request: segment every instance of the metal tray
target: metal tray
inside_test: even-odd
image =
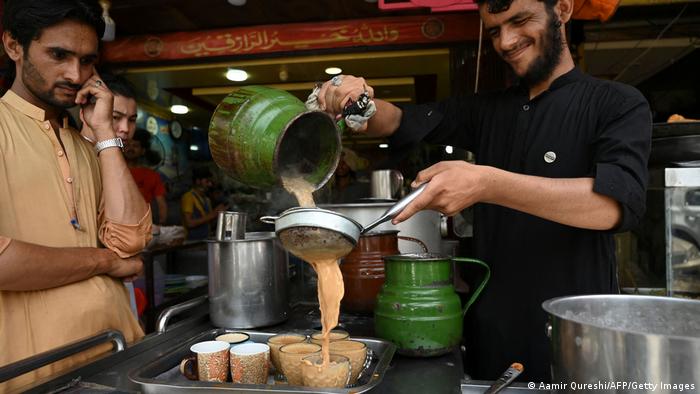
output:
[[[212,340],[219,335],[230,332],[246,332],[253,342],[266,343],[268,338],[278,333],[270,333],[240,330],[214,329],[202,333],[185,341],[182,345],[159,358],[139,368],[130,371],[129,378],[134,382],[141,385],[143,393],[154,394],[195,391],[199,393],[219,393],[223,390],[234,391],[238,393],[360,393],[365,392],[378,385],[387,369],[396,349],[395,345],[387,341],[378,339],[361,337],[352,337],[352,339],[365,343],[371,351],[372,361],[355,385],[350,388],[315,388],[282,384],[274,384],[260,385],[190,381],[180,374],[179,365],[182,359],[190,354],[190,347],[195,343],[203,341]],[[306,334],[312,333],[303,331],[294,331]]]

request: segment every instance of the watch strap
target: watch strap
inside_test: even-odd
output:
[[[115,137],[117,138],[113,138],[100,141],[96,143],[94,147],[97,155],[103,150],[112,147],[117,147],[122,150],[124,146],[122,141],[121,138]]]

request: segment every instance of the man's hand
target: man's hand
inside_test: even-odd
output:
[[[113,103],[114,97],[112,92],[100,78],[96,71],[84,84],[77,94],[75,100],[76,104],[81,105],[81,115],[82,119],[95,134],[95,142],[97,142],[115,137],[112,120],[113,120]]]
[[[347,75],[339,75],[324,83],[321,88],[318,95],[318,103],[322,110],[332,115],[337,119],[342,116],[343,110],[350,100],[357,101],[361,94],[367,93],[371,100],[374,98],[374,91],[372,87],[368,86],[364,78]],[[360,132],[364,132],[368,129],[366,122],[361,128],[354,130]]]
[[[397,216],[392,220],[392,224],[397,224],[409,218],[420,210],[429,209],[438,211],[449,216],[455,215],[463,209],[486,199],[490,178],[488,173],[489,167],[474,165],[464,161],[444,161],[436,164],[418,173],[418,174],[411,186],[416,187],[425,182],[430,182],[424,191]]]
[[[211,221],[218,218],[218,214],[227,210],[229,206],[227,203],[221,203],[216,206],[211,212],[209,212],[206,218],[206,222]]]
[[[143,264],[142,259],[138,256],[131,257],[122,259],[114,252],[108,249],[98,249],[102,255],[97,258],[106,260],[106,269],[104,273],[109,276],[127,281],[133,281],[141,275],[143,274]]]

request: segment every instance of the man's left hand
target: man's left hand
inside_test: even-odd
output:
[[[485,200],[489,184],[488,167],[476,165],[463,161],[442,161],[420,172],[411,186],[416,187],[426,182],[430,182],[424,191],[397,216],[392,220],[392,224],[397,224],[409,218],[420,210],[429,209],[438,211],[449,216],[455,215],[463,209],[481,201]]]
[[[95,142],[115,138],[112,122],[113,116],[113,94],[96,72],[83,84],[81,89],[77,94],[75,102],[82,106],[82,116],[88,127],[94,131],[96,137]]]

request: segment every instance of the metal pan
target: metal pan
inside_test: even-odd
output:
[[[185,341],[182,345],[163,355],[143,366],[130,371],[128,378],[141,386],[141,391],[146,394],[187,393],[217,393],[228,392],[257,394],[262,393],[274,393],[301,394],[320,393],[337,394],[362,393],[370,390],[379,384],[387,370],[396,348],[394,344],[380,339],[357,337],[351,339],[365,343],[372,353],[372,357],[366,370],[359,379],[355,386],[348,388],[315,388],[282,384],[251,385],[245,384],[204,382],[187,380],[179,371],[178,367],[181,360],[190,354],[189,348],[192,344],[203,341],[212,340],[217,336],[230,331],[225,329],[211,329]],[[262,343],[266,343],[268,338],[276,333],[269,332],[242,331],[249,335],[251,341]]]

